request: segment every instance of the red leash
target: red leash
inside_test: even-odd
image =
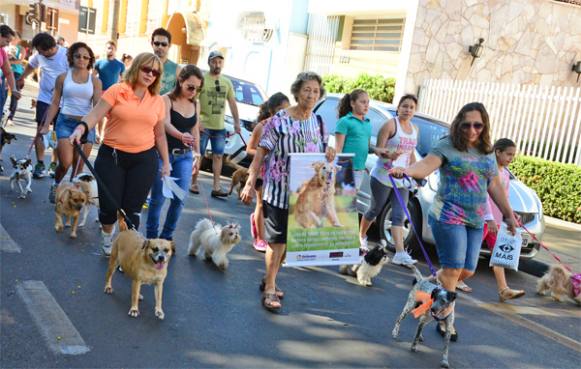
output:
[[[519,220],[518,223],[519,223],[519,227],[523,228],[533,239],[534,240],[538,242],[542,248],[546,250],[552,257],[570,272],[573,273],[571,267],[566,264],[562,262],[558,255],[554,254],[546,245],[537,238],[535,234],[528,230],[524,224]]]

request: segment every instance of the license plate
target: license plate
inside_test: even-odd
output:
[[[530,235],[526,233],[521,233],[522,241],[521,247],[522,249],[526,248],[528,244],[530,241]]]

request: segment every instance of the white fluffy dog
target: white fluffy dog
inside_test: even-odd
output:
[[[86,195],[87,195],[88,201],[82,210],[81,220],[78,227],[83,227],[86,223],[87,218],[89,211],[90,206],[99,207],[99,201],[97,184],[96,180],[92,174],[85,173],[81,173],[73,178],[72,182],[74,183],[83,182],[88,184],[88,186],[84,186],[82,187]]]
[[[208,219],[202,219],[196,225],[190,236],[190,243],[188,251],[189,255],[195,257],[199,249],[203,249],[205,260],[211,260],[220,270],[227,270],[229,263],[227,255],[237,243],[241,242],[240,229],[240,225],[236,224],[229,224],[223,227],[218,224],[214,224]]]

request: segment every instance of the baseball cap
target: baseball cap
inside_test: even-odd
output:
[[[213,59],[218,57],[224,59],[224,57],[220,51],[211,51],[208,57],[208,62],[209,62]]]

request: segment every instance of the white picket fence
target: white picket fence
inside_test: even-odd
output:
[[[520,153],[562,163],[573,163],[581,167],[581,88],[511,84],[490,82],[460,81],[430,79],[423,82],[419,96],[419,111],[450,123],[463,105],[470,102],[478,101],[484,104],[490,116],[492,139],[507,137],[516,142]]]

